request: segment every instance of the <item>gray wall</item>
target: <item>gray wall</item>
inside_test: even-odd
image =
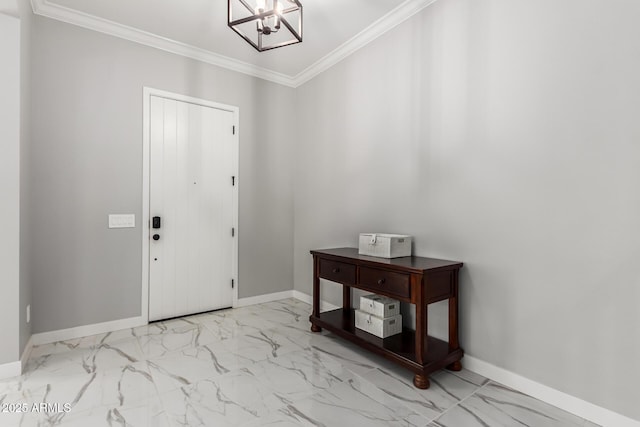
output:
[[[293,249],[291,168],[293,131],[286,126],[294,101],[294,93],[291,89],[91,31],[41,17],[34,17],[32,37],[32,149],[29,158],[31,186],[29,213],[34,242],[31,260],[33,291],[33,333],[42,332],[132,317],[140,315],[141,273],[142,115],[142,87],[148,86],[240,107],[239,278],[239,297],[246,297],[292,289],[293,265],[291,256]],[[136,229],[107,230],[108,213],[136,213]]]
[[[19,186],[20,148],[20,22],[18,18],[0,13],[0,56],[1,60],[0,75],[0,234],[0,323],[0,364],[18,361],[19,332],[18,328],[19,272],[19,222],[20,190]]]
[[[312,267],[309,249],[356,244],[359,231],[407,233],[415,236],[415,254],[463,261],[465,265],[461,278],[461,342],[467,353],[497,366],[636,419],[640,419],[636,388],[640,378],[640,264],[640,240],[637,233],[640,219],[640,120],[640,39],[637,31],[640,3],[622,0],[602,2],[566,1],[442,0],[298,89],[299,133],[295,173],[294,285],[297,290],[310,294]],[[324,293],[331,302],[339,303],[336,287]],[[436,318],[447,314],[439,307]]]
[[[30,84],[31,80],[31,22],[33,14],[29,0],[19,0],[21,24],[21,93],[20,97],[21,107],[20,148],[20,280],[19,303],[19,351],[21,355],[31,335],[31,323],[26,323],[26,308],[31,302],[31,283],[30,252],[33,247],[31,228],[29,224],[29,206],[30,174],[31,168],[29,164],[31,143],[31,124],[30,120],[31,100]]]

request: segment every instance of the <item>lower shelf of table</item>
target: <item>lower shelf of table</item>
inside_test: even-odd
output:
[[[429,336],[425,341],[425,359],[423,364],[418,363],[416,356],[415,337],[415,331],[405,327],[402,333],[383,339],[356,328],[354,310],[339,309],[321,313],[318,317],[310,316],[310,322],[366,349],[404,366],[417,373],[428,374],[461,359],[463,354],[462,349],[450,350],[448,342]]]

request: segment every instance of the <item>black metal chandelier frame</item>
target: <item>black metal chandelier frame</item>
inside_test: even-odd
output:
[[[228,0],[228,26],[232,29],[259,52],[270,50],[302,42],[302,16],[303,8],[301,3],[297,0],[284,0],[294,5],[279,11],[275,9],[257,13],[251,5],[245,0],[234,0],[238,3],[245,7],[251,15],[249,16],[234,20],[232,14],[232,0]],[[280,23],[288,29],[293,36],[293,39],[271,45],[266,45],[263,41],[263,37],[269,37],[269,33],[258,31],[257,43],[252,40],[249,36],[239,29],[240,25],[253,21],[260,22],[268,18],[277,16]],[[288,13],[295,12],[299,10],[298,23],[299,33],[284,16]]]

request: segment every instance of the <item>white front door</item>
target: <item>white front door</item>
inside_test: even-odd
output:
[[[157,320],[228,307],[232,307],[233,297],[234,205],[234,112],[156,96],[150,96],[150,202],[149,208],[150,224],[149,257],[149,321]]]

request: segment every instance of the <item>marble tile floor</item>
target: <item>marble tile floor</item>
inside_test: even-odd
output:
[[[456,373],[442,371],[432,375],[430,390],[418,390],[412,384],[412,374],[329,333],[314,334],[309,331],[309,305],[293,298],[254,306],[225,310],[154,323],[147,326],[34,347],[25,372],[21,377],[0,381],[0,426],[125,426],[158,427],[215,426],[367,426],[473,427],[478,426],[595,426],[589,422],[466,370]]]

